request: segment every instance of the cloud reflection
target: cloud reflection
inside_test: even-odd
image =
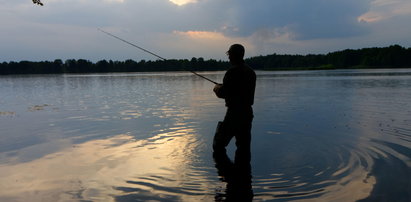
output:
[[[109,201],[114,200],[113,196],[125,195],[124,188],[144,190],[154,195],[161,193],[176,197],[184,197],[200,191],[199,187],[209,187],[204,173],[199,170],[195,171],[190,167],[196,158],[196,149],[199,144],[195,134],[195,130],[184,127],[178,127],[160,133],[150,139],[142,140],[136,140],[129,134],[121,134],[105,139],[92,140],[87,142],[67,147],[59,151],[28,162],[18,163],[6,163],[0,166],[0,176],[2,180],[0,187],[0,200],[39,201],[82,200],[100,200]],[[184,193],[174,192],[171,187],[178,187],[186,182]],[[152,189],[150,185],[162,186],[171,189]],[[196,181],[188,181],[194,176]]]

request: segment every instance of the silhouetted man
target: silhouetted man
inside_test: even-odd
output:
[[[227,52],[232,67],[227,70],[223,80],[223,84],[217,84],[213,89],[218,98],[225,99],[227,110],[224,120],[218,124],[213,143],[213,155],[219,174],[227,184],[227,198],[236,201],[237,197],[243,201],[251,200],[253,196],[251,186],[251,168],[250,163],[251,155],[250,151],[251,137],[251,132],[253,116],[252,106],[254,102],[254,96],[256,81],[256,73],[243,61],[245,50],[243,46],[239,44],[233,44]],[[231,162],[226,153],[226,147],[234,136],[235,137],[237,149],[235,155],[234,163]]]
[[[234,136],[236,139],[236,144],[237,148],[235,161],[243,159],[237,159],[237,153],[243,158],[246,157],[242,152],[249,153],[250,149],[251,133],[251,127],[253,116],[252,106],[254,102],[254,96],[256,81],[256,76],[254,71],[245,63],[243,58],[244,56],[245,50],[243,46],[239,44],[233,44],[227,52],[230,62],[232,66],[226,73],[223,80],[223,84],[217,84],[213,89],[217,97],[225,99],[225,103],[227,108],[227,111],[223,122],[220,122],[214,138],[213,146],[214,152],[225,152],[225,148]]]

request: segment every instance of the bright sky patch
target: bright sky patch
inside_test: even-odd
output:
[[[223,34],[218,32],[200,31],[188,31],[184,32],[178,31],[174,31],[175,34],[181,35],[196,39],[203,39],[216,40],[225,38]]]
[[[179,6],[180,6],[190,3],[194,3],[197,1],[195,0],[168,0],[171,2]]]
[[[371,8],[370,11],[362,15],[358,18],[359,21],[363,21],[373,23],[371,22],[376,22],[397,16],[404,15],[411,15],[411,2],[407,0],[376,0],[371,4]]]

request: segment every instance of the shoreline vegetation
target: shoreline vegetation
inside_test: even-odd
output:
[[[405,48],[398,45],[392,45],[392,46],[380,48],[366,48],[354,50],[350,49],[323,54],[293,55],[280,55],[275,53],[270,55],[247,58],[246,62],[256,70],[316,70],[366,68],[411,68],[411,48]],[[101,60],[95,63],[84,59],[69,59],[63,62],[60,58],[53,61],[30,62],[32,61],[8,62],[4,62],[0,63],[0,75],[27,74],[53,74],[76,73],[103,73],[126,72],[145,72],[168,71],[211,71],[226,70],[229,65],[228,61],[215,60],[211,59],[207,60],[193,57],[191,60],[185,59],[175,60],[177,59],[149,61],[143,60],[137,62],[131,59],[123,61]]]

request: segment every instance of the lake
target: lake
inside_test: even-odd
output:
[[[223,201],[241,193],[230,192],[228,183],[218,172],[212,154],[212,141],[217,123],[224,118],[225,110],[224,101],[215,97],[212,91],[214,84],[188,73],[178,72],[156,73],[75,74],[57,75],[0,76],[0,201]],[[411,201],[411,69],[380,69],[373,70],[283,71],[257,71],[257,86],[255,99],[251,154],[252,196],[254,201],[287,201],[291,200],[312,201]],[[206,76],[221,83],[224,72],[201,72]],[[233,140],[228,147],[228,155],[233,159],[235,146]]]

